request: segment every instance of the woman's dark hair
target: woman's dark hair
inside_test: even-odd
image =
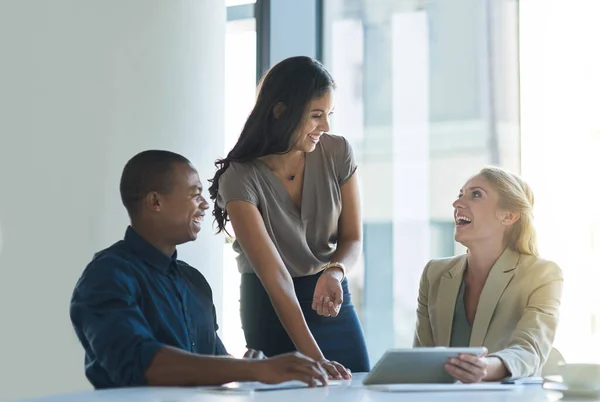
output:
[[[218,206],[216,201],[219,187],[219,179],[232,162],[244,163],[266,155],[287,153],[291,149],[294,132],[301,122],[307,105],[311,100],[319,98],[336,87],[332,77],[321,63],[309,57],[303,56],[287,58],[274,66],[263,76],[258,86],[258,95],[255,105],[246,122],[237,142],[226,158],[220,159],[215,162],[217,170],[209,188],[210,197],[214,203],[213,215],[217,224],[217,234],[224,230],[228,218],[226,210]],[[279,104],[283,105],[281,116],[275,118],[274,109]]]

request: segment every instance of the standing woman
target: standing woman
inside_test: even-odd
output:
[[[365,372],[370,369],[363,333],[350,297],[346,269],[355,265],[362,248],[362,235],[359,190],[355,172],[357,168],[351,146],[344,137],[329,135],[329,119],[333,109],[334,81],[322,64],[308,57],[291,57],[277,64],[264,76],[259,88],[257,100],[236,144],[226,157],[216,162],[218,168],[210,188],[211,199],[215,201],[214,214],[219,232],[225,230],[226,222],[231,221],[236,239],[233,246],[238,255],[237,262],[241,274],[241,317],[247,345],[263,352],[268,356],[296,350],[321,363],[333,379],[350,378],[350,371]]]

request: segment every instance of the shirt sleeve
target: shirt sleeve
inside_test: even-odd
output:
[[[248,167],[242,164],[232,163],[219,178],[219,188],[216,201],[219,206],[224,209],[230,201],[239,200],[247,202],[252,204],[258,206],[259,201],[256,188],[251,179],[249,174]]]
[[[155,339],[149,326],[136,301],[137,280],[125,263],[114,258],[106,258],[93,262],[86,270],[75,288],[70,307],[70,314],[73,325],[85,348],[90,351],[97,362],[107,373],[112,382],[117,386],[141,386],[147,383],[145,374],[158,350],[166,346]]]
[[[355,172],[357,167],[353,150],[348,140],[344,137],[338,135],[338,141],[339,145],[335,151],[335,159],[338,183],[342,185],[349,181]]]
[[[228,356],[229,354],[226,349],[220,338],[217,333],[216,338],[215,356]]]

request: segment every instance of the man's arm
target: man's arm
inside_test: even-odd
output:
[[[193,354],[170,346],[166,346],[158,350],[146,373],[147,385],[160,386],[184,386],[217,385],[235,381],[255,381],[255,376],[252,372],[252,361],[236,359],[226,356],[205,356]]]
[[[235,381],[258,381],[270,384],[277,384],[285,381],[298,380],[313,386],[327,384],[327,375],[317,362],[297,352],[286,354],[263,360],[235,359],[230,357],[204,356],[192,354],[181,350],[167,346],[159,350],[146,373],[149,385],[160,386],[188,386],[219,385]]]
[[[91,263],[83,274],[76,287],[71,301],[70,310],[71,319],[77,333],[87,352],[91,352],[97,364],[105,370],[112,384],[116,386],[137,386],[147,384],[145,373],[159,350],[165,346],[156,340],[148,323],[137,303],[139,291],[138,281],[125,262],[113,257],[102,257]],[[103,387],[111,384],[94,384],[94,378],[89,378],[93,385]]]
[[[233,381],[255,380],[270,383],[276,383],[291,380],[299,380],[315,386],[318,382],[326,383],[325,373],[318,362],[299,354],[289,354],[270,359],[254,361],[224,357],[196,355],[161,343],[155,339],[149,326],[136,301],[139,286],[134,276],[122,262],[101,260],[88,268],[77,285],[71,303],[71,320],[84,345],[88,345],[100,365],[105,369],[115,386],[161,385],[165,386],[218,385]]]

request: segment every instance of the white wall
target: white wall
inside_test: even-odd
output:
[[[223,153],[223,92],[225,9],[223,0],[1,0],[0,6],[0,217],[0,401],[90,388],[83,374],[83,351],[74,334],[68,315],[70,298],[75,282],[94,252],[122,238],[127,222],[126,214],[120,203],[118,184],[121,169],[129,157],[146,148],[161,148],[183,153],[196,164],[204,181],[214,172],[213,161]],[[182,257],[201,270],[213,285],[218,308],[221,303],[222,238],[212,236],[208,220],[198,241],[182,248]]]

